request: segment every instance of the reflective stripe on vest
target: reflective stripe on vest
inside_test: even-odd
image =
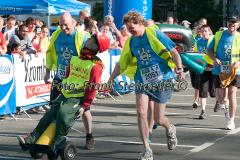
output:
[[[72,56],[70,63],[70,70],[69,77],[63,80],[62,83],[62,87],[63,89],[61,90],[63,94],[66,98],[75,97],[83,97],[85,92],[84,91],[85,83],[89,81],[92,68],[96,64],[91,61],[93,60],[82,60],[78,57],[76,56]]]
[[[131,52],[130,45],[131,37],[129,37],[126,41],[122,52],[120,58],[119,62],[120,66],[120,73],[126,73],[127,76],[132,80],[136,72],[137,67],[137,62],[136,57],[133,57]],[[146,34],[149,41],[151,47],[154,52],[155,53],[166,62],[167,65],[172,69],[176,67],[175,63],[173,62],[172,57],[169,51],[167,51],[165,46],[157,39],[156,31],[155,31],[154,27],[146,27]]]
[[[199,52],[198,46],[196,41],[194,45],[194,50],[195,52]],[[210,44],[213,38],[213,36],[209,36],[207,44],[206,48],[209,44]]]
[[[55,44],[55,42],[57,38],[60,34],[61,33],[61,29],[59,28],[54,32],[53,33],[50,42],[49,46],[46,53],[46,68],[48,68],[50,70],[55,70],[57,69],[57,65],[58,55],[56,51]],[[75,43],[77,54],[80,55],[80,50],[81,50],[84,39],[84,37],[86,33],[85,31],[80,31],[82,30],[77,29],[75,37]]]

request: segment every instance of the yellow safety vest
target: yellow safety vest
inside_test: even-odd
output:
[[[50,43],[47,50],[46,55],[46,68],[50,70],[55,70],[57,69],[57,65],[58,55],[56,51],[55,44],[55,42],[57,38],[60,34],[61,33],[61,29],[59,28],[54,32],[53,32]],[[75,37],[75,43],[77,54],[80,55],[80,50],[81,50],[84,38],[84,35],[87,33],[84,31],[79,30],[81,29],[77,29]]]
[[[66,98],[79,97],[84,97],[84,91],[85,83],[89,81],[91,72],[92,69],[95,64],[92,60],[82,60],[78,57],[76,56],[72,56],[70,63],[70,71],[69,76],[62,81],[62,93]]]
[[[235,32],[237,33],[235,34],[231,50],[231,63],[232,63],[240,61],[240,34],[239,32]],[[215,56],[216,54],[219,42],[220,38],[221,39],[223,32],[224,31],[218,31],[217,33],[216,31],[215,37],[214,52]],[[240,68],[238,68],[237,70],[239,73],[240,69]]]
[[[120,74],[126,74],[130,79],[134,79],[134,76],[136,72],[137,68],[137,61],[136,57],[133,57],[131,52],[130,45],[131,37],[129,37],[126,41],[121,54],[120,57],[119,63],[120,67]],[[156,31],[155,31],[154,27],[146,27],[146,34],[149,41],[151,47],[154,52],[155,53],[166,62],[168,66],[172,69],[176,67],[175,63],[173,62],[172,57],[170,52],[166,50],[166,48],[158,39],[156,35]]]
[[[196,40],[194,46],[194,51],[197,52],[199,51],[198,46]],[[210,36],[208,40],[206,48],[208,45],[209,45],[213,38],[213,36]]]

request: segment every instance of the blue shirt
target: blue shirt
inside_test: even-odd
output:
[[[227,31],[229,30],[225,30],[222,35],[219,41],[215,57],[218,58],[222,63],[223,61],[231,63],[231,52],[232,44],[234,39],[234,35],[231,34]],[[221,70],[219,69],[221,69],[220,65],[213,67],[213,72],[211,72],[215,75],[219,75]],[[208,47],[210,50],[214,51],[215,39],[215,37],[211,42]]]
[[[138,37],[132,37],[130,44],[131,51],[133,55],[137,58],[137,70],[134,79],[136,84],[137,83],[144,83],[159,82],[161,81],[170,79],[175,77],[175,75],[171,68],[167,65],[166,61],[159,57],[152,49],[149,42],[150,41],[147,36],[145,32],[142,36]],[[163,33],[159,31],[156,31],[157,38],[161,41],[168,51],[172,50],[175,46],[175,43]]]
[[[197,42],[198,53],[199,52],[206,53],[207,43],[208,45],[208,39],[200,38]]]
[[[75,28],[73,34],[67,35],[63,32],[60,33],[55,42],[55,46],[57,54],[58,54],[58,58],[57,63],[58,63],[57,70],[55,77],[55,79],[59,79],[61,80],[65,78],[66,76],[66,74],[67,68],[70,62],[71,57],[74,56],[78,56],[77,51],[75,44],[75,39],[76,31],[77,31]],[[85,34],[83,42],[85,42],[87,39],[87,35]],[[84,46],[83,44],[82,47]]]

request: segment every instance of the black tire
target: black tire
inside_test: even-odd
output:
[[[30,154],[33,159],[39,159],[43,158],[44,154],[43,153],[39,153],[33,152],[30,151]]]
[[[47,154],[48,160],[57,160],[58,158],[58,157],[51,155],[48,154],[48,156]]]
[[[76,147],[72,142],[68,141],[64,144],[63,150],[62,148],[60,151],[60,156],[62,160],[74,160],[76,159],[76,155],[77,151]]]

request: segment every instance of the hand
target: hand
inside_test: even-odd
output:
[[[215,58],[214,60],[214,64],[215,66],[220,65],[221,65],[221,61],[219,59]]]
[[[46,71],[46,73],[44,77],[44,81],[47,85],[48,84],[50,83],[49,78],[50,80],[50,72]]]
[[[177,70],[175,71],[178,76],[178,78],[182,80],[185,79],[185,75],[183,71],[183,68],[177,68],[179,69],[175,69]]]
[[[84,110],[81,106],[80,108],[75,114],[75,119],[80,119],[78,118],[82,117]]]
[[[234,62],[233,65],[234,68],[236,69],[240,67],[240,62]]]

